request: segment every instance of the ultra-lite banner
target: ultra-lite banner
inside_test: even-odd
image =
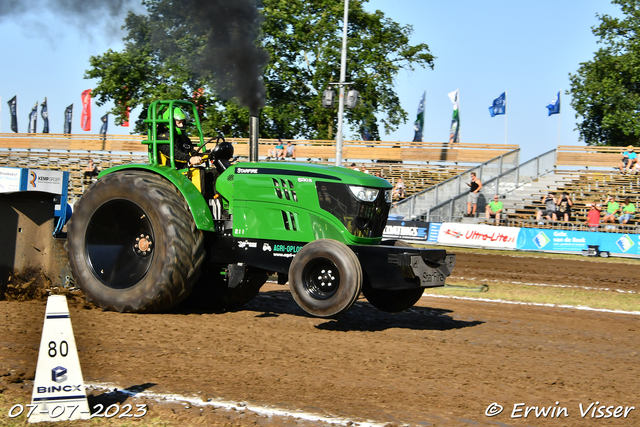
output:
[[[481,224],[451,223],[442,223],[438,235],[438,243],[445,245],[480,247],[499,249],[515,249],[518,238],[519,228],[511,227],[493,226]]]

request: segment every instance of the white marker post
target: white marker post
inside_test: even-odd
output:
[[[48,297],[32,397],[28,422],[33,423],[47,421],[90,419],[90,413],[67,303],[66,296],[60,295],[53,295]]]

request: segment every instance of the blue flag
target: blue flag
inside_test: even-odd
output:
[[[108,125],[108,114],[105,114],[105,115],[101,117],[102,125],[100,130],[100,134],[106,137]]]
[[[506,91],[493,101],[493,103],[491,107],[489,107],[489,111],[492,118],[493,117],[497,115],[504,115],[506,112]]]
[[[551,102],[551,103],[546,106],[547,109],[548,107],[548,116],[549,116],[553,114],[559,114],[560,112],[560,90],[557,95]]]

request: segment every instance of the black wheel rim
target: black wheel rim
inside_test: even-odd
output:
[[[108,287],[120,289],[132,287],[144,278],[152,262],[155,250],[155,238],[151,224],[145,212],[136,204],[128,200],[114,200],[106,203],[97,210],[89,221],[85,239],[87,259],[94,275]]]
[[[331,298],[338,290],[340,283],[340,277],[338,269],[334,263],[328,259],[324,258],[319,258],[306,265],[303,271],[303,285],[306,293],[315,299],[324,300]]]

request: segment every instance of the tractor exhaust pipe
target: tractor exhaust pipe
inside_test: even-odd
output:
[[[249,129],[250,133],[249,144],[249,162],[258,162],[259,158],[259,152],[258,148],[259,140],[259,123],[258,112],[256,111],[254,112],[250,112],[250,118]]]

